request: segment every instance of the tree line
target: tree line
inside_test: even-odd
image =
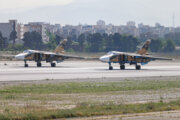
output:
[[[92,34],[82,34],[76,38],[75,34],[74,36],[70,36],[67,38],[68,42],[66,47],[67,51],[74,52],[103,52],[114,51],[133,52],[135,51],[145,42],[141,40],[132,36],[124,35],[118,34],[120,33],[110,34],[111,35],[105,34],[96,33]],[[27,32],[24,34],[24,38],[23,40],[24,44],[22,45],[17,45],[9,44],[9,45],[6,43],[7,39],[2,36],[1,32],[0,34],[0,49],[3,50],[23,50],[28,49],[49,50],[54,50],[56,47],[64,38],[58,35],[51,33],[46,33],[49,37],[49,42],[45,44],[43,43],[41,35],[37,32]],[[152,42],[150,46],[150,51],[155,52],[173,52],[175,49],[175,43],[173,40],[169,39],[152,39]],[[12,39],[15,38],[14,32],[11,36]]]
[[[165,40],[163,39],[152,39],[151,42],[150,47],[150,51],[153,52],[166,52],[164,53],[169,52],[175,51],[176,46],[174,41],[170,39]]]
[[[76,51],[81,52],[102,52],[115,51],[119,51],[132,52],[136,50],[137,46],[140,42],[138,39],[132,36],[121,35],[118,33],[117,33],[113,35],[103,34],[97,33],[93,33],[95,34],[81,34],[76,40],[72,40],[72,48],[76,47]]]

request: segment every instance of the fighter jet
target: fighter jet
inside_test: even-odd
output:
[[[147,53],[149,46],[151,42],[151,40],[147,40],[143,46],[139,51],[136,52],[138,53],[129,53],[125,52],[111,51],[109,52],[105,55],[99,58],[100,60],[101,61],[109,64],[109,70],[113,70],[113,68],[111,64],[112,63],[119,63],[120,65],[120,69],[123,70],[125,69],[125,64],[127,63],[131,65],[135,65],[136,69],[136,70],[140,70],[141,69],[141,65],[143,65],[147,64],[151,61],[160,60],[171,60],[173,59],[159,57],[155,57],[151,56]]]
[[[25,50],[24,52],[17,55],[14,57],[18,60],[24,60],[24,67],[28,67],[27,61],[33,61],[37,62],[37,67],[41,67],[42,66],[41,61],[46,61],[48,64],[48,61],[51,65],[51,67],[56,67],[56,63],[53,61],[56,61],[58,63],[62,62],[66,59],[72,58],[79,59],[85,59],[82,57],[75,56],[65,55],[64,52],[64,48],[67,42],[67,39],[64,39],[56,48],[54,52],[39,51],[37,50]]]

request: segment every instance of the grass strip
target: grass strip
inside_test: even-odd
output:
[[[128,114],[133,113],[140,113],[153,112],[162,111],[179,110],[180,108],[180,100],[176,100],[178,101],[175,101],[167,103],[160,102],[156,103],[137,104],[121,104],[117,105],[112,103],[106,104],[94,104],[82,103],[78,105],[77,106],[76,108],[68,110],[47,110],[35,111],[37,110],[32,111],[29,113],[14,114],[8,113],[4,114],[0,114],[0,120],[30,120],[49,119],[67,118],[80,117],[89,117],[93,116],[112,115]]]
[[[0,88],[0,94],[15,93],[31,93],[48,94],[52,93],[56,94],[60,94],[79,93],[90,93],[103,92],[120,91],[124,91],[143,90],[156,90],[174,88],[180,88],[180,79],[176,79],[178,80],[168,80],[170,81],[164,80],[127,80],[120,82],[107,82],[103,83],[99,82],[75,82],[67,83],[49,84],[40,84],[26,85],[10,86],[2,88]]]

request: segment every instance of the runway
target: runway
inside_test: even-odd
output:
[[[111,78],[142,77],[147,77],[168,76],[180,76],[180,62],[176,61],[160,61],[150,62],[148,65],[142,66],[142,70],[135,70],[135,66],[132,66],[126,65],[126,70],[120,70],[119,68],[119,64],[113,64],[114,70],[112,71],[108,70],[108,64],[97,61],[66,61],[62,63],[57,64],[57,68],[52,68],[51,69],[50,64],[44,63],[41,64],[44,65],[40,68],[37,68],[35,62],[28,62],[29,66],[28,68],[24,68],[24,62],[22,61],[1,61],[0,64],[0,81],[19,81],[40,80],[61,80],[76,79],[76,80],[80,79],[101,78]]]

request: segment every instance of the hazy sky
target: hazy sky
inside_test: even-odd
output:
[[[76,25],[80,23],[83,24],[96,24],[96,21],[100,19],[105,20],[107,24],[111,23],[117,25],[126,24],[127,21],[136,21],[136,23],[141,23],[153,25],[157,22],[167,26],[172,26],[173,22],[172,17],[174,11],[175,15],[175,20],[176,26],[180,26],[180,0],[0,0],[0,22],[5,22],[10,19],[17,19],[21,22],[25,23],[29,22],[38,21],[54,23],[67,24],[71,24]]]

